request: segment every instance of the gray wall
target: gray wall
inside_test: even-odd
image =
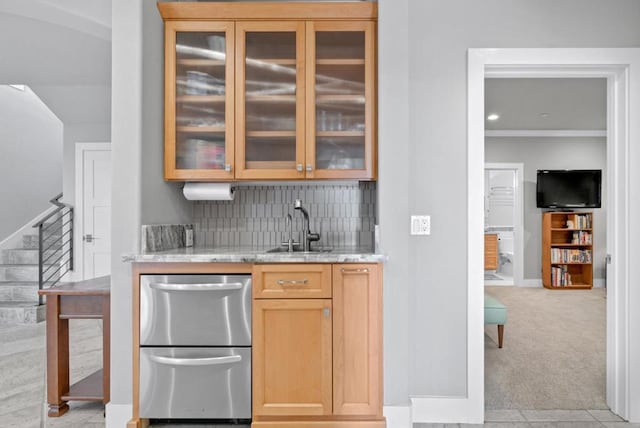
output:
[[[62,153],[63,131],[62,123],[37,96],[27,87],[24,92],[9,86],[0,85],[0,145],[1,149],[0,164],[0,199],[2,206],[0,210],[0,242],[4,239],[32,220],[51,206],[48,200],[62,192]]]
[[[617,0],[614,7],[607,0],[485,0],[454,0],[437,2],[418,0],[379,0],[379,144],[380,160],[378,205],[382,248],[391,258],[385,266],[384,317],[385,404],[407,404],[409,395],[466,396],[467,233],[466,228],[467,190],[466,182],[467,48],[475,47],[640,47],[640,3],[636,0]],[[141,202],[144,208],[144,222],[183,222],[190,217],[175,186],[162,182],[161,26],[154,0],[114,0],[114,74],[113,121],[114,164],[119,176],[114,180],[113,265],[119,268],[113,284],[123,289],[112,292],[112,311],[119,318],[112,320],[112,379],[130,379],[130,274],[119,262],[119,254],[138,246]],[[410,212],[432,215],[432,235],[419,238],[408,235]],[[112,403],[131,403],[131,389],[127,382],[112,382]],[[136,43],[139,34],[144,36],[144,49]],[[136,130],[139,115],[143,115],[142,130]],[[137,92],[136,81],[144,85],[142,93]]]
[[[143,0],[142,42],[143,46],[142,55],[142,88],[143,92],[142,105],[142,155],[141,173],[142,185],[141,218],[143,224],[164,223],[189,223],[192,213],[191,204],[182,196],[182,183],[169,183],[164,181],[163,171],[164,165],[164,137],[163,126],[164,104],[164,37],[163,22],[156,5],[155,1]]]
[[[382,152],[388,144],[401,156],[408,149],[410,157],[406,170],[389,170],[382,159],[380,179],[400,192],[406,192],[411,213],[427,213],[432,215],[432,235],[425,237],[408,237],[407,218],[397,211],[389,194],[379,194],[380,222],[383,230],[395,221],[404,225],[404,235],[394,239],[394,247],[408,246],[409,319],[408,324],[410,348],[407,357],[410,394],[433,396],[466,396],[466,366],[467,274],[466,269],[467,233],[466,229],[467,191],[467,49],[483,47],[640,47],[640,1],[622,0],[613,3],[603,0],[541,0],[533,2],[526,0],[489,0],[481,2],[470,0],[432,1],[409,0],[408,20],[380,21],[381,45],[386,44],[389,36],[400,48],[401,38],[392,33],[408,25],[409,65],[409,135],[393,138],[390,131],[400,129],[395,115],[379,115]],[[378,59],[381,79],[388,73],[395,73],[398,65],[392,63],[399,54],[381,51]],[[385,364],[387,381],[407,376],[407,369]],[[396,98],[393,87],[380,85],[380,103]],[[388,308],[385,300],[385,322],[405,315],[396,311],[399,307]],[[385,352],[396,345],[395,337],[385,337]],[[395,8],[396,0],[380,0],[384,12],[387,1]],[[401,336],[398,340],[399,349],[406,345]],[[400,254],[389,252],[392,260]],[[397,399],[388,395],[386,401]]]
[[[536,207],[536,170],[541,169],[601,169],[603,173],[602,194],[602,208],[592,210],[594,214],[594,278],[604,278],[604,258],[606,254],[606,143],[603,138],[486,138],[485,143],[485,162],[518,162],[524,164],[524,191],[523,195],[524,207],[524,279],[541,279],[541,214],[543,210]]]

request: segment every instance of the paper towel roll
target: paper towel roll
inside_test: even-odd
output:
[[[188,182],[184,184],[183,193],[187,200],[234,200],[234,190],[231,186],[231,183],[210,183]]]

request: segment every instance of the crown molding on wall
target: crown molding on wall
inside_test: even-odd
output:
[[[607,130],[485,130],[485,137],[542,137],[546,138],[553,137],[579,137],[583,138],[592,137],[601,137],[603,138],[607,136]]]

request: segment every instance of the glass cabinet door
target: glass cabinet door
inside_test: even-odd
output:
[[[236,61],[236,100],[238,107],[236,130],[236,178],[266,179],[277,178],[287,179],[304,178],[304,77],[304,22],[237,22],[236,27],[237,56]]]
[[[373,165],[374,159],[374,78],[375,52],[373,44],[374,22],[308,22],[307,29],[308,86],[307,91],[307,125],[306,178],[347,178],[370,179],[375,178]]]
[[[166,22],[165,32],[165,180],[233,179],[234,106],[233,82],[234,23],[220,22]]]

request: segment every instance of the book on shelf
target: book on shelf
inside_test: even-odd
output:
[[[558,263],[592,263],[592,250],[573,249],[551,248],[551,263],[557,264]]]
[[[551,285],[554,287],[562,287],[574,285],[572,283],[571,275],[568,271],[566,264],[562,266],[556,266],[551,268]]]
[[[577,232],[573,232],[572,237],[571,244],[587,245],[591,245],[593,241],[592,235],[590,232],[580,231],[575,231]]]
[[[590,229],[591,227],[591,215],[585,214],[575,214],[573,217],[573,228],[578,229]]]

